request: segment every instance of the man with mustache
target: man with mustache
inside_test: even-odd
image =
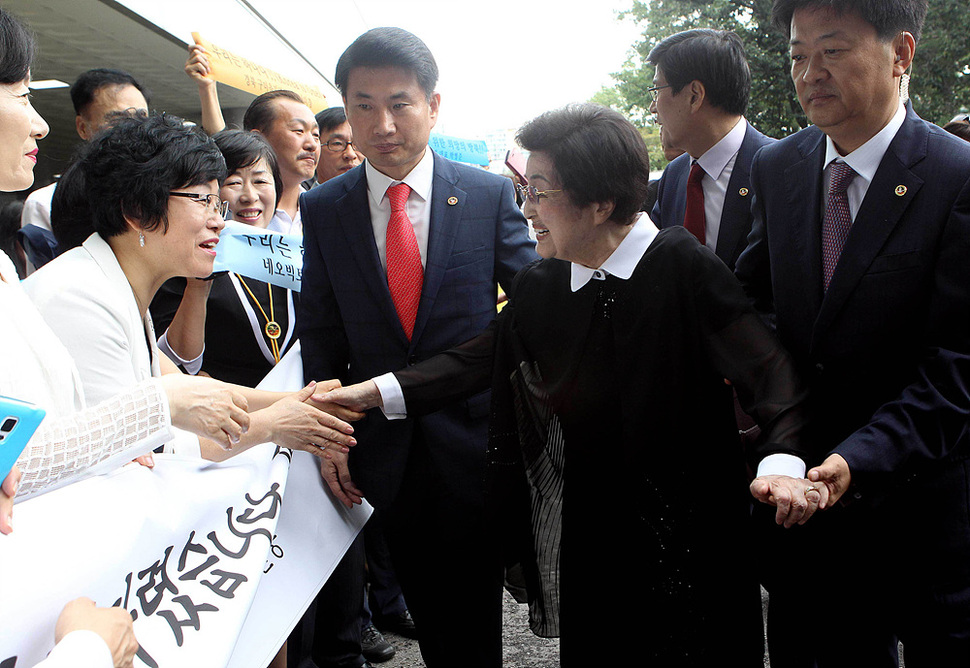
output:
[[[738,260],[736,273],[757,308],[776,323],[778,336],[790,352],[809,387],[811,418],[805,441],[817,448],[808,477],[845,502],[816,515],[805,526],[777,532],[767,537],[764,583],[769,592],[768,642],[772,666],[897,666],[897,636],[904,646],[906,666],[970,666],[970,314],[970,146],[921,119],[900,97],[900,81],[912,64],[927,9],[927,0],[775,0],[772,19],[790,39],[791,73],[800,102],[813,126],[760,150],[751,167],[753,222],[748,246]]]
[[[298,203],[299,197],[304,191],[303,182],[313,178],[320,154],[320,138],[319,129],[313,113],[298,94],[287,90],[277,90],[260,95],[249,106],[244,116],[243,123],[245,130],[258,132],[266,138],[276,153],[284,189],[277,205],[277,212],[267,229],[288,234],[302,233],[302,225]]]

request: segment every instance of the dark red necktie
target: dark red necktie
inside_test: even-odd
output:
[[[386,235],[386,253],[387,275],[389,290],[402,326],[409,340],[412,336],[423,283],[423,270],[420,253],[413,226],[406,212],[406,203],[411,190],[408,185],[402,183],[388,188],[387,195],[392,208]]]
[[[828,199],[824,214],[822,228],[823,290],[827,290],[851,227],[852,223],[847,194],[847,189],[857,173],[845,162],[833,162],[830,167],[831,177]]]
[[[702,180],[705,172],[696,161],[692,164],[687,185],[687,199],[684,226],[698,239],[701,244],[705,244],[705,232],[706,224],[704,195]]]

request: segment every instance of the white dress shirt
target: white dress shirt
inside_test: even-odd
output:
[[[732,129],[717,143],[696,160],[703,170],[702,187],[704,192],[705,212],[705,245],[712,250],[716,250],[719,229],[726,195],[735,162],[746,132],[747,121],[742,117]]]
[[[402,181],[395,180],[374,168],[369,161],[365,160],[368,198],[372,227],[382,267],[386,270],[386,235],[391,213],[391,206],[386,194],[389,188],[400,183],[406,183],[411,189],[406,205],[406,210],[413,227],[421,258],[422,266],[426,266],[427,252],[430,228],[431,198],[434,173],[434,160],[432,150],[426,149],[423,158]]]
[[[295,217],[291,218],[286,212],[280,209],[276,210],[272,219],[266,228],[267,231],[285,234],[291,234],[302,235],[303,232],[301,211],[298,205]]]
[[[854,221],[867,191],[889,146],[904,122],[906,114],[905,108],[901,101],[896,112],[887,124],[875,135],[864,144],[846,156],[840,155],[831,138],[826,137],[826,153],[823,165],[823,211],[827,201],[832,176],[830,167],[831,163],[838,160],[847,164],[857,173],[846,190],[852,220]]]
[[[35,190],[25,199],[24,204],[21,221],[21,227],[32,224],[52,232],[51,221],[51,207],[52,199],[57,183],[57,181],[47,186]]]

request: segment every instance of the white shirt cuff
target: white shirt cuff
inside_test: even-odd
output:
[[[383,406],[382,410],[386,418],[390,420],[403,419],[407,417],[405,400],[403,394],[402,388],[393,373],[387,373],[372,379],[376,385],[381,396]]]
[[[784,475],[796,478],[804,478],[806,474],[806,465],[802,459],[793,455],[782,453],[775,453],[764,458],[760,463],[758,467],[757,476],[760,477],[766,475]]]
[[[34,668],[113,668],[114,664],[111,651],[104,640],[96,632],[89,630],[76,630],[67,634],[53,649],[45,660]]]
[[[188,375],[197,375],[201,369],[204,353],[204,344],[202,354],[191,360],[186,360],[180,357],[171,347],[167,338],[168,328],[158,340],[157,344],[160,351],[172,360],[177,365],[182,367]]]

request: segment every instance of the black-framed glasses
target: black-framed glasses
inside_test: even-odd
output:
[[[647,90],[652,96],[653,100],[657,99],[659,95],[659,91],[663,89],[668,88],[672,86],[671,84],[665,84],[667,85],[656,86],[648,88]]]
[[[186,198],[198,203],[202,204],[213,213],[220,216],[221,218],[225,218],[229,210],[229,202],[221,200],[218,195],[210,194],[187,193],[170,191],[168,195],[173,196]]]
[[[559,193],[563,190],[551,190],[539,191],[534,186],[530,185],[525,186],[521,185],[516,185],[519,196],[537,206],[541,198],[548,198],[552,194]]]
[[[333,152],[338,153],[345,151],[348,146],[356,150],[356,148],[353,142],[349,142],[341,139],[332,139],[322,144],[329,150]]]

